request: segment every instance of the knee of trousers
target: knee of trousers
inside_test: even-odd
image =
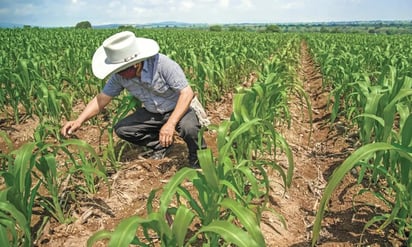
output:
[[[122,126],[118,124],[117,123],[114,127],[114,131],[118,137],[121,137],[119,138],[130,136],[130,131],[128,131],[128,127],[126,126]]]
[[[196,139],[198,138],[198,134],[200,129],[196,126],[192,125],[184,125],[186,126],[182,126],[181,130],[180,128],[180,133],[179,133],[181,137],[185,139],[186,138],[192,138]]]

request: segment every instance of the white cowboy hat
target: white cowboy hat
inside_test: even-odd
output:
[[[95,76],[102,79],[113,73],[118,72],[132,65],[155,55],[159,52],[159,46],[157,42],[151,39],[136,37],[134,33],[129,31],[125,31],[118,33],[111,36],[104,41],[102,46],[99,47],[94,54],[92,60],[92,70]]]

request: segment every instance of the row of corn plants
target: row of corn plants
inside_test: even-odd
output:
[[[412,70],[410,65],[412,61],[412,51],[410,46],[411,36],[401,36],[332,35],[326,36],[308,37],[309,43],[316,61],[321,67],[325,77],[324,84],[325,88],[330,88],[332,97],[331,105],[333,121],[343,116],[352,127],[358,130],[359,138],[359,144],[356,151],[347,158],[331,176],[322,198],[313,231],[313,245],[318,241],[321,222],[326,206],[331,195],[345,175],[354,167],[359,167],[358,183],[368,183],[366,188],[359,191],[359,195],[369,192],[373,194],[388,207],[389,211],[377,214],[365,224],[365,230],[374,226],[379,232],[389,226],[396,228],[400,237],[407,239],[408,245],[412,245],[412,133],[411,129],[412,119]]]
[[[14,147],[6,132],[0,132],[1,139],[7,143],[8,152],[1,153],[1,166],[0,175],[4,181],[0,195],[0,246],[33,246],[33,242],[42,232],[33,232],[32,225],[33,208],[41,208],[44,213],[40,220],[42,227],[52,217],[60,223],[65,224],[73,222],[68,205],[76,199],[77,195],[87,193],[95,193],[97,179],[108,182],[104,166],[93,148],[85,142],[80,140],[65,140],[58,144],[49,143],[39,138],[47,131],[40,127],[34,134],[34,140],[26,143],[19,147]],[[64,163],[58,162],[65,156]],[[62,193],[67,193],[67,196],[62,196]]]
[[[39,123],[26,143],[14,145],[5,131],[0,132],[2,143],[8,144],[1,147],[1,165],[0,174],[2,179],[1,200],[0,246],[32,246],[41,233],[42,227],[52,218],[63,225],[74,221],[70,212],[75,209],[71,206],[77,199],[77,195],[96,192],[96,181],[107,180],[106,169],[100,158],[89,144],[79,140],[64,140],[59,135],[61,118],[71,118],[73,104],[81,100],[87,101],[101,86],[98,81],[91,81],[89,56],[93,50],[92,33],[73,30],[69,32],[64,30],[36,29],[25,30],[21,29],[2,29],[0,37],[2,45],[0,47],[0,105],[2,122],[7,126],[19,124],[29,118],[34,118]],[[39,230],[35,232],[32,220],[34,208],[42,213]],[[83,84],[74,82],[81,80]]]
[[[153,209],[152,201],[157,192],[153,192],[148,204],[149,219],[138,219],[134,217],[121,225],[136,220],[151,229],[160,229],[157,233],[166,247],[171,243],[193,242],[183,230],[186,223],[178,224],[167,230],[163,215],[174,215],[174,222],[194,223],[194,218],[202,222],[205,241],[212,245],[224,241],[238,243],[236,231],[241,223],[245,227],[242,241],[247,246],[262,246],[263,237],[259,231],[260,213],[266,207],[269,182],[264,166],[270,166],[279,171],[287,187],[290,183],[293,162],[287,145],[281,136],[273,130],[273,122],[290,117],[285,102],[287,93],[292,85],[282,86],[281,82],[291,80],[297,59],[289,54],[296,54],[296,47],[289,37],[251,34],[247,33],[230,33],[230,37],[208,32],[162,31],[150,30],[136,33],[158,40],[163,52],[179,62],[204,103],[220,99],[224,93],[232,90],[236,83],[244,79],[252,69],[263,71],[259,82],[251,89],[239,89],[231,120],[213,128],[219,132],[219,148],[225,150],[215,158],[208,149],[200,153],[202,173],[187,169],[180,171],[164,189],[161,197],[162,204],[158,212]],[[107,182],[106,165],[116,165],[121,154],[115,153],[112,124],[139,104],[128,95],[115,100],[113,110],[105,113],[109,121],[98,118],[92,121],[101,127],[101,136],[107,131],[110,145],[99,147],[99,154],[87,143],[77,140],[65,140],[58,135],[62,118],[73,118],[72,108],[81,102],[86,103],[100,90],[104,82],[96,79],[91,75],[90,60],[94,51],[106,37],[118,31],[116,30],[27,29],[4,29],[1,36],[0,81],[1,86],[0,103],[2,116],[8,124],[18,124],[28,118],[36,118],[40,121],[30,141],[15,148],[6,132],[0,132],[3,142],[8,145],[1,150],[1,175],[4,180],[0,194],[1,202],[0,234],[2,246],[31,246],[42,230],[34,233],[31,220],[34,207],[40,207],[49,215],[41,219],[43,227],[51,217],[64,225],[73,221],[70,203],[77,200],[76,195],[80,193],[95,193],[98,180]],[[279,149],[289,155],[289,167],[286,174],[276,162],[270,159],[262,160],[255,157],[273,157]],[[190,194],[189,189],[182,186],[182,181],[190,178],[199,195]],[[258,101],[253,113],[248,113],[242,104],[251,104]],[[263,196],[265,201],[259,207],[251,203]],[[179,207],[169,207],[172,199],[179,202]],[[265,116],[265,112],[273,112],[271,116]],[[10,47],[8,40],[15,40]],[[105,233],[96,234],[99,239]],[[277,108],[272,101],[282,107]],[[194,46],[193,37],[197,40]]]
[[[270,182],[267,170],[276,170],[283,180],[285,189],[290,186],[293,172],[293,157],[287,142],[273,127],[281,119],[290,119],[287,104],[289,93],[294,92],[306,98],[305,92],[296,83],[295,67],[297,63],[297,39],[291,39],[269,59],[264,61],[258,81],[249,88],[238,87],[234,95],[233,112],[230,118],[220,124],[208,127],[217,132],[217,142],[218,154],[214,155],[210,149],[198,151],[201,171],[185,168],[178,171],[161,191],[153,190],[147,204],[147,217],[132,216],[122,221],[113,231],[105,230],[98,231],[88,240],[88,247],[100,240],[109,239],[109,246],[127,246],[131,244],[142,246],[149,246],[160,240],[161,246],[190,246],[200,242],[204,246],[219,246],[233,244],[237,246],[266,246],[260,227],[261,213],[266,210],[273,210],[268,207]],[[286,170],[276,160],[278,153],[283,153],[287,156]],[[153,207],[153,200],[158,192],[160,195],[158,211]],[[136,236],[137,231],[142,232],[142,236]],[[282,217],[278,214],[281,222],[285,223]],[[291,53],[284,53],[288,49]],[[286,66],[291,70],[285,70]]]

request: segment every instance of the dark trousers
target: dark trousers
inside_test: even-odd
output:
[[[159,138],[159,132],[161,127],[166,123],[170,116],[171,112],[163,114],[157,113],[152,113],[143,108],[138,108],[135,112],[121,120],[115,125],[115,132],[120,138],[136,145],[145,146],[154,150],[159,150],[165,148],[160,145]],[[190,108],[181,119],[176,126],[176,130],[181,138],[186,142],[188,149],[189,157],[189,162],[193,163],[193,162],[197,161],[197,150],[199,149],[198,140],[198,134],[201,127],[195,112]],[[201,149],[206,148],[206,144],[202,137]]]

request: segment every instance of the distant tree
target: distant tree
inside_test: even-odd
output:
[[[26,29],[30,29],[32,27],[29,25],[24,25],[23,28]]]
[[[342,30],[340,29],[341,28],[335,27],[329,31],[332,33],[342,33]]]
[[[329,32],[328,28],[327,28],[323,26],[323,27],[320,28],[320,32],[323,33],[328,33]]]
[[[243,28],[239,26],[231,26],[227,29],[230,31],[245,31],[245,30],[244,26]]]
[[[213,31],[217,32],[222,31],[222,26],[218,25],[213,25],[209,27],[210,32],[211,31]]]
[[[130,25],[121,25],[117,28],[123,30],[128,30],[133,31],[134,27]]]
[[[371,34],[376,33],[376,29],[372,29],[372,28],[368,30],[368,33],[373,33]]]
[[[265,31],[268,32],[280,32],[281,30],[279,26],[272,24],[267,26],[266,27]]]
[[[85,29],[92,28],[92,26],[90,22],[88,21],[84,21],[77,23],[75,27],[76,28],[81,29]]]

